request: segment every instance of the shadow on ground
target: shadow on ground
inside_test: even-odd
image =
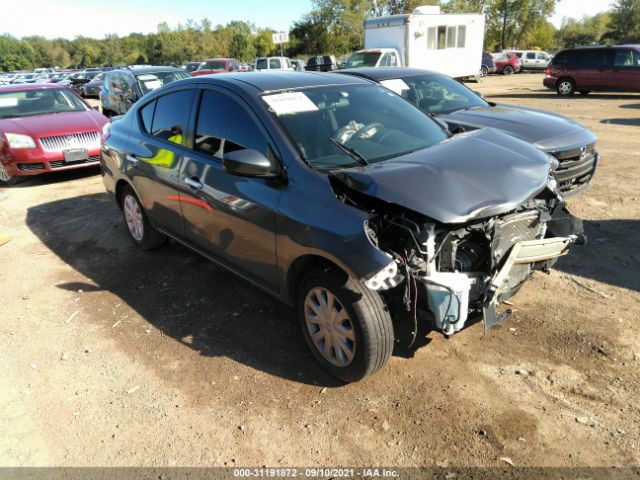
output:
[[[630,126],[640,126],[640,119],[622,118],[616,118],[612,119],[605,119],[601,120],[601,123],[606,124],[610,124]]]
[[[6,188],[30,188],[39,187],[43,185],[47,185],[72,181],[82,179],[96,175],[100,173],[100,167],[97,166],[92,167],[54,172],[44,174],[24,176],[19,179],[18,183],[9,187],[3,187]]]
[[[640,291],[640,254],[637,247],[640,243],[640,220],[608,220],[604,221],[584,221],[585,232],[588,238],[588,244],[583,247],[573,247],[570,253],[558,261],[555,268],[560,271],[635,291]]]
[[[294,310],[211,262],[177,244],[169,244],[149,252],[142,252],[130,241],[119,211],[110,197],[105,193],[64,199],[32,207],[27,212],[27,225],[50,250],[90,281],[62,283],[55,286],[66,290],[90,292],[105,291],[112,293],[165,335],[205,356],[225,356],[259,370],[298,382],[328,386],[342,385],[323,371],[310,353],[300,330]],[[409,357],[428,342],[429,322],[419,319],[417,339],[412,347],[407,347],[413,328],[413,319],[404,319],[396,325],[396,335],[403,343],[396,348],[396,355]],[[91,321],[111,327],[113,319],[96,314]]]

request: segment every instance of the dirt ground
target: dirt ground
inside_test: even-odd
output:
[[[485,338],[478,323],[447,340],[423,323],[415,349],[400,349],[381,373],[358,384],[341,385],[322,371],[308,351],[292,311],[231,274],[174,244],[152,252],[140,252],[129,240],[118,210],[105,193],[97,170],[38,177],[11,188],[0,189],[0,235],[13,238],[0,249],[0,465],[7,466],[328,466],[508,466],[506,457],[516,466],[636,466],[640,464],[640,252],[640,95],[595,94],[566,99],[542,88],[542,75],[524,74],[507,77],[491,77],[472,87],[486,94],[489,100],[538,107],[571,116],[595,132],[603,159],[592,188],[569,202],[573,211],[584,219],[589,242],[562,259],[550,275],[540,273],[513,298],[514,315]]]

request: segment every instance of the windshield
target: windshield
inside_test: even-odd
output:
[[[375,67],[377,62],[380,57],[381,53],[379,52],[356,52],[348,59],[345,65],[345,68],[371,67]]]
[[[469,109],[476,107],[486,107],[490,105],[468,88],[456,81],[446,76],[438,74],[426,74],[396,79],[384,80],[379,83],[398,94],[426,113],[447,113],[458,110]]]
[[[222,71],[225,70],[226,66],[226,61],[222,60],[218,61],[214,61],[207,61],[202,64],[199,68],[199,70],[218,70]]]
[[[33,89],[29,90],[13,91],[4,93],[0,93],[0,118],[15,118],[39,115],[81,111],[87,110],[85,104],[70,92],[64,89]]]
[[[324,171],[378,162],[429,147],[446,139],[447,135],[435,122],[390,91],[377,85],[353,85],[317,87],[262,96],[269,109],[278,119],[307,162],[313,167]]]
[[[177,80],[191,77],[191,75],[184,71],[168,71],[166,72],[155,72],[136,75],[138,83],[143,95],[144,95],[162,86]]]

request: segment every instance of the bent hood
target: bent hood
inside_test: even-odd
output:
[[[547,151],[554,151],[578,148],[596,141],[596,136],[579,123],[567,117],[539,110],[516,106],[496,104],[496,106],[464,110],[438,116],[448,123],[470,126],[475,128],[492,127],[503,131]]]
[[[330,176],[344,184],[347,188],[378,199],[407,208],[443,223],[460,223],[508,212],[530,199],[545,188],[549,177],[549,156],[540,150],[517,139],[492,129],[484,129],[457,135],[432,147],[389,160],[361,167],[330,172]]]

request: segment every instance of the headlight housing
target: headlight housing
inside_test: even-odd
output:
[[[10,148],[15,149],[31,149],[36,147],[35,143],[32,137],[27,135],[10,133],[5,133],[5,135],[9,144]]]

